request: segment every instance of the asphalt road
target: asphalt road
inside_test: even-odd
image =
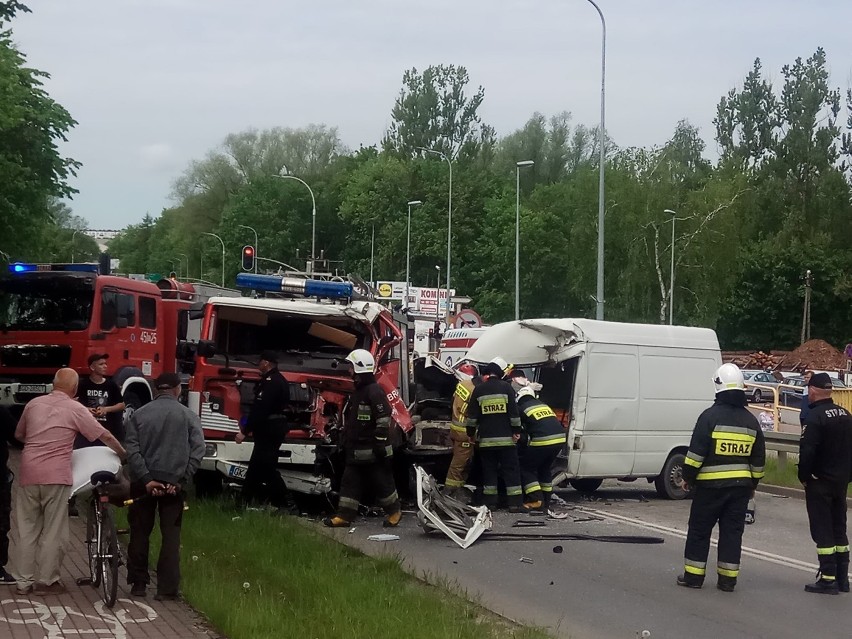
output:
[[[443,536],[425,535],[412,514],[407,514],[397,530],[382,529],[380,517],[356,521],[354,533],[343,530],[329,531],[331,535],[372,555],[397,554],[411,571],[430,580],[448,578],[490,609],[516,621],[547,627],[558,636],[579,639],[635,638],[647,629],[652,639],[686,636],[692,639],[810,637],[825,631],[834,636],[849,636],[851,595],[825,596],[804,593],[803,585],[814,580],[816,569],[816,550],[809,536],[803,500],[758,493],[756,523],[746,527],[741,573],[735,593],[723,593],[715,588],[715,548],[711,548],[706,585],[701,591],[676,587],[675,578],[681,571],[689,501],[675,502],[658,499],[652,487],[642,480],[629,484],[608,481],[589,502],[570,489],[559,494],[567,501],[568,520],[547,520],[547,527],[519,530],[510,526],[519,519],[539,519],[496,512],[494,532],[563,533],[598,535],[642,535],[663,537],[664,543],[656,545],[617,544],[594,541],[489,541],[485,536],[464,551]],[[367,541],[369,535],[389,532],[400,535],[400,541],[384,542]],[[557,544],[563,547],[563,553],[554,553]],[[521,557],[530,558],[534,563],[520,562]]]

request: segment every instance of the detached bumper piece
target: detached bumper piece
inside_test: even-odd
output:
[[[485,532],[492,529],[492,514],[486,506],[473,507],[441,494],[436,480],[419,466],[415,466],[417,485],[418,521],[426,533],[442,532],[464,550],[473,544]]]

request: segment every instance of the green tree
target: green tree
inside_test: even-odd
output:
[[[0,215],[6,231],[0,239],[0,249],[16,258],[26,259],[39,249],[32,242],[40,236],[32,233],[33,229],[49,222],[49,206],[51,197],[68,197],[76,191],[67,182],[74,175],[81,164],[69,158],[62,157],[58,149],[58,143],[66,140],[66,134],[76,123],[65,109],[51,98],[43,88],[43,81],[49,77],[45,72],[27,67],[25,56],[13,44],[11,30],[0,30],[0,182],[3,186],[0,196]],[[28,11],[27,7],[18,1],[0,3],[0,29],[20,11]]]
[[[421,74],[415,67],[403,73],[403,87],[391,111],[392,122],[382,143],[385,150],[404,156],[410,156],[416,152],[417,147],[431,148],[442,152],[451,158],[473,158],[484,152],[489,152],[494,144],[494,130],[482,122],[478,112],[485,94],[481,85],[471,97],[466,94],[469,77],[466,67],[451,65],[428,66]]]

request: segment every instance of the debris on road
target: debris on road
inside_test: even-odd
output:
[[[400,540],[400,536],[392,534],[378,534],[374,535],[370,535],[367,539],[371,541],[385,542],[390,541],[396,541]]]
[[[534,563],[533,559],[526,557],[522,557],[518,560],[522,563],[532,564]]]
[[[442,495],[434,478],[427,473],[419,466],[415,466],[417,485],[418,522],[427,533],[438,531],[442,532],[463,549],[469,547],[485,532],[492,529],[492,515],[486,506],[472,507],[452,498]]]
[[[563,546],[559,545],[553,547],[553,552],[557,554],[559,554],[563,552]]]

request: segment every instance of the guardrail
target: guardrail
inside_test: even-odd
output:
[[[798,454],[800,435],[792,433],[766,432],[764,434],[766,449],[776,451],[778,456],[778,468],[782,471],[786,469],[788,453]]]

